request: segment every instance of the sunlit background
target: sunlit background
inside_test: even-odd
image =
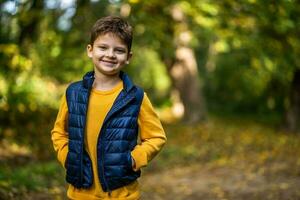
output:
[[[80,80],[86,72],[92,70],[92,64],[86,54],[90,28],[98,18],[108,15],[118,15],[128,20],[134,27],[133,58],[129,66],[125,70],[137,84],[144,88],[155,107],[164,125],[168,138],[168,143],[156,159],[144,171],[140,182],[143,199],[235,199],[273,199],[300,199],[300,138],[299,134],[300,92],[300,2],[295,0],[260,1],[256,0],[192,0],[188,1],[176,0],[76,0],[1,0],[0,5],[0,185],[0,199],[66,199],[63,167],[57,162],[50,138],[50,134],[58,109],[60,99],[66,88],[73,81]]]

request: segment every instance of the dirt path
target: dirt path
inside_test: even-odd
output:
[[[300,199],[300,174],[298,177],[290,176],[284,172],[286,165],[278,163],[264,169],[251,169],[251,167],[241,165],[237,167],[213,167],[196,165],[173,169],[152,175],[146,175],[142,178],[141,182],[143,193],[143,200],[180,200],[184,199],[193,200],[193,199],[218,200],[222,199],[239,200],[295,200]]]
[[[189,166],[179,167],[159,172],[145,172],[140,180],[142,195],[141,200],[300,200],[300,173],[296,174],[289,169],[292,167],[284,163],[274,163],[260,167],[252,163],[229,166],[219,166],[215,164],[207,165],[206,166],[195,164]],[[65,199],[65,188],[58,188],[57,192],[36,192],[28,193],[25,195],[12,198],[10,199],[42,200],[61,199]]]

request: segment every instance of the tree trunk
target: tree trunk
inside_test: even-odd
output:
[[[176,53],[176,60],[170,68],[170,74],[172,81],[173,85],[178,92],[181,100],[184,107],[184,121],[189,123],[193,123],[201,121],[205,118],[205,109],[204,102],[199,82],[198,72],[197,65],[195,57],[194,52],[191,48],[182,46],[177,48]]]
[[[294,72],[294,76],[291,84],[290,97],[289,96],[290,100],[289,99],[290,104],[286,112],[285,116],[286,126],[289,131],[294,131],[292,132],[299,131],[300,125],[299,127],[300,111],[300,69],[298,69]]]

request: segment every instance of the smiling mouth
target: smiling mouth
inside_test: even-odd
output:
[[[117,62],[105,60],[100,60],[103,62],[113,64],[117,64]]]
[[[107,66],[111,67],[116,65],[118,63],[116,62],[109,61],[101,60],[102,63],[106,66]]]

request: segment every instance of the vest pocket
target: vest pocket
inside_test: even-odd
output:
[[[93,176],[92,165],[91,160],[87,152],[84,149],[83,154],[83,167],[82,165],[83,169],[83,188],[87,188],[91,186],[93,182]]]
[[[70,161],[71,157],[70,159],[71,155],[71,153],[72,152],[68,151],[65,162],[64,166],[66,170],[68,170],[70,162]]]
[[[66,176],[66,181],[71,184],[75,187],[80,187],[79,182],[80,179],[79,174],[79,168],[77,164],[76,166],[76,158],[77,156],[75,152],[69,151],[67,155],[66,162],[65,160]]]
[[[127,168],[131,171],[133,171],[132,164],[132,160],[131,153],[129,150],[127,153]]]
[[[81,167],[80,163],[80,156],[77,154],[71,151],[68,152],[67,157],[65,162],[66,174],[66,178],[67,182],[73,185],[74,187],[79,188],[88,188],[92,185],[93,181],[92,163],[86,151],[84,149],[82,156],[83,162]],[[81,174],[81,170],[82,168],[82,172]]]
[[[68,150],[64,164],[64,168],[67,169],[68,158],[69,156],[69,152]]]

